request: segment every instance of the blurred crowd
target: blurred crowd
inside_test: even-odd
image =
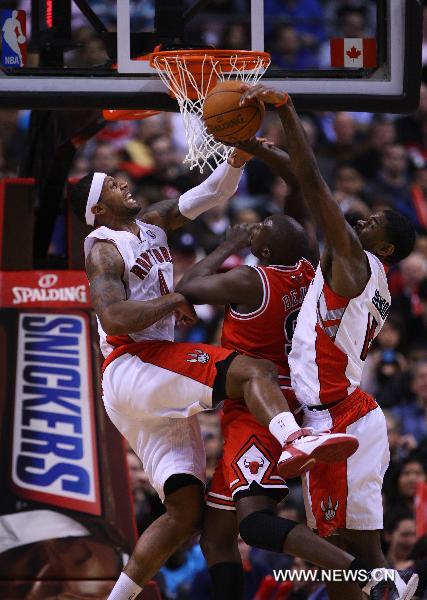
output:
[[[418,237],[414,252],[388,274],[393,303],[390,315],[366,362],[362,387],[376,397],[386,414],[392,460],[384,483],[384,550],[391,565],[399,568],[414,567],[422,574],[418,597],[427,599],[427,531],[416,530],[416,500],[422,503],[423,482],[427,482],[427,85],[422,83],[420,107],[412,116],[362,113],[308,113],[301,115],[305,132],[315,152],[321,171],[350,224],[378,209],[391,206],[408,216],[417,227]],[[146,206],[163,198],[172,198],[202,181],[200,173],[183,165],[186,147],[181,117],[167,112],[141,121],[125,121],[111,123],[79,150],[69,177],[80,177],[93,170],[126,177],[133,192]],[[329,36],[362,37],[375,33],[376,19],[375,1],[271,0],[265,0],[267,37],[275,66],[282,68],[315,68],[329,65]],[[244,222],[256,222],[273,213],[286,210],[287,184],[256,159],[249,162],[237,194],[226,208],[213,209],[170,238],[176,282],[194,262],[215,248],[229,225]],[[241,541],[239,545],[246,574],[247,600],[324,600],[328,597],[321,584],[275,584],[271,577],[273,568],[311,569],[303,561],[250,548]],[[174,554],[157,576],[165,600],[209,600],[209,574],[196,539],[194,543]],[[219,29],[215,20],[195,18],[194,31],[204,42],[232,48],[248,48],[249,25],[241,16],[247,13],[248,0],[212,0],[209,10],[225,14]],[[0,176],[16,176],[22,156],[28,122],[26,111],[0,110]],[[164,509],[149,483],[138,458],[129,450],[128,461],[138,529],[140,534]],[[177,330],[177,340],[219,344],[223,311],[217,307],[201,306],[196,308],[200,320],[193,328]],[[98,65],[107,59],[101,42],[82,24],[77,31],[79,47],[68,58],[69,64]],[[212,476],[222,445],[218,411],[199,415],[206,447],[208,480]],[[291,481],[289,497],[279,506],[280,514],[299,521],[305,521],[300,484]],[[286,149],[286,141],[278,117],[270,112],[265,118],[261,135]],[[136,0],[132,4],[135,15],[139,5],[140,29],[150,29],[154,13],[152,1]],[[92,0],[91,5],[112,30],[115,26],[115,3]],[[254,258],[245,251],[230,258],[223,268],[254,263]],[[427,63],[427,9],[425,15],[423,58]]]

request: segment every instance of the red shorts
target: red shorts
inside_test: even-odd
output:
[[[224,441],[223,454],[217,465],[207,497],[207,505],[216,508],[226,510],[235,510],[234,503],[235,494],[251,495],[250,485],[254,482],[266,490],[279,501],[287,495],[288,489],[283,479],[279,476],[276,466],[282,450],[280,445],[267,428],[261,425],[251,414],[243,402],[226,400],[224,404],[224,410],[221,422],[222,433]],[[259,495],[259,491],[251,492]]]
[[[173,393],[173,384],[186,378],[190,386],[192,381],[202,385],[206,389],[197,394],[201,396],[212,395],[212,391],[217,391],[221,397],[212,399],[218,402],[223,400],[225,395],[225,379],[227,368],[220,374],[221,382],[217,378],[219,365],[222,361],[231,360],[237,353],[226,348],[199,343],[185,342],[181,343],[169,341],[148,340],[119,346],[110,353],[103,363],[102,369],[103,373],[110,364],[125,356],[139,358],[140,362],[136,364],[136,368],[142,370],[144,364],[146,370],[145,379],[149,380],[159,377],[172,383],[171,393]],[[203,406],[204,410],[213,406]],[[213,390],[214,386],[221,389]],[[153,367],[150,372],[149,364]],[[172,374],[176,375],[171,379]]]
[[[333,433],[346,433],[354,435],[358,438],[359,446],[356,452],[345,461],[332,464],[318,464],[302,478],[306,513],[308,525],[322,536],[329,536],[337,529],[343,528],[359,530],[369,530],[382,529],[383,525],[382,486],[383,478],[389,462],[389,449],[385,419],[381,409],[372,397],[357,388],[350,396],[331,408],[313,411],[305,409],[304,426],[313,428],[318,431],[329,430]]]

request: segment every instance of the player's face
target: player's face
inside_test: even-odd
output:
[[[386,243],[385,230],[385,217],[383,213],[379,212],[371,215],[367,220],[359,220],[354,227],[364,249],[375,253],[375,251]]]
[[[268,239],[269,231],[273,225],[271,218],[267,217],[264,221],[259,223],[255,225],[252,231],[250,241],[250,245],[251,251],[253,255],[260,259],[265,258],[263,253],[268,247],[267,241]]]
[[[108,207],[113,214],[128,217],[136,216],[141,210],[140,202],[131,195],[127,181],[110,176],[106,176],[103,186],[101,197],[99,203]]]

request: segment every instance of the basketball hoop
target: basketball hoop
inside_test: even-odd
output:
[[[142,120],[161,113],[160,111],[154,110],[119,110],[103,109],[103,118],[108,121],[129,120]]]
[[[171,97],[176,98],[183,118],[187,141],[189,150],[184,162],[189,164],[191,169],[198,166],[201,173],[206,164],[212,169],[230,155],[233,149],[218,142],[207,131],[202,119],[203,103],[207,94],[217,83],[228,80],[234,80],[253,85],[261,78],[270,63],[270,56],[267,52],[232,50],[199,49],[195,50],[185,50],[155,51],[149,55],[150,65],[156,69],[159,76],[170,92]]]

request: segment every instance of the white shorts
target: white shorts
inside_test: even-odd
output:
[[[196,413],[212,408],[212,394],[217,371],[216,364],[234,354],[230,350],[199,344],[147,341],[118,349],[104,362],[103,385],[103,399],[106,410],[112,422],[127,440],[140,459],[152,485],[164,501],[164,484],[172,474],[191,474],[204,483],[206,476],[205,452]]]
[[[319,463],[303,477],[304,499],[308,525],[313,529],[317,529],[321,536],[330,536],[335,529],[374,530],[383,529],[382,482],[390,460],[386,423],[382,410],[371,397],[358,390],[336,406],[328,410],[314,411],[305,410],[303,427],[312,427],[318,431],[344,432],[356,436],[359,441],[359,449],[345,461],[328,465]]]

